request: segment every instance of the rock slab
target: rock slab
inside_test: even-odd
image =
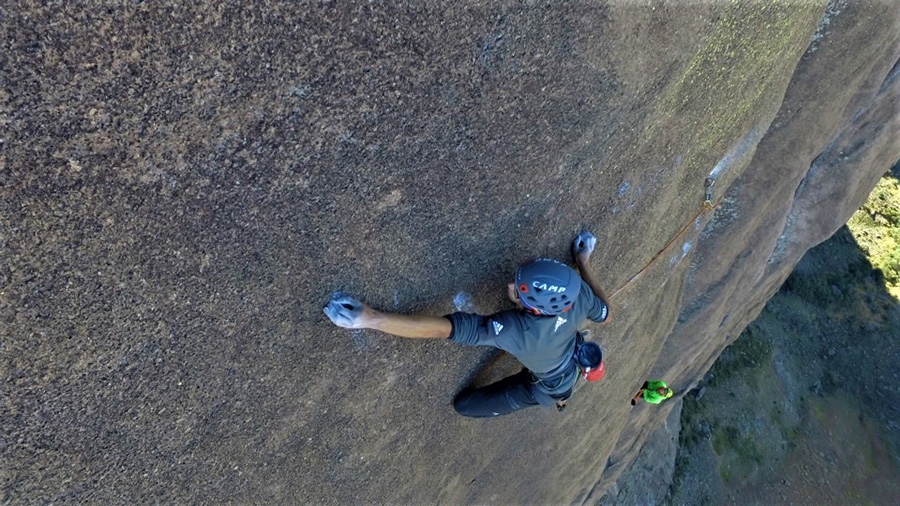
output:
[[[900,154],[897,107],[898,12],[888,2],[672,3],[417,2],[413,5],[359,2],[224,1],[192,5],[169,1],[92,4],[24,1],[0,6],[0,242],[0,503],[589,503],[601,497],[672,408],[631,410],[627,400],[648,375],[664,377],[682,393],[689,389],[774,292],[806,249],[838,228]],[[384,310],[447,314],[461,291],[484,313],[504,308],[504,284],[517,264],[537,256],[567,257],[569,241],[585,226],[601,239],[593,265],[613,298],[614,322],[594,332],[609,358],[605,382],[582,389],[564,413],[536,410],[484,423],[455,417],[450,401],[491,356],[489,351],[396,339],[373,332],[346,332],[330,326],[320,309],[336,289],[351,293]]]

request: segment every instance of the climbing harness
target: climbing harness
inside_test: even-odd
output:
[[[558,388],[569,378],[571,373],[566,373],[572,369],[573,363],[577,371],[574,383],[568,397],[557,399],[556,406],[558,411],[563,412],[566,407],[567,400],[581,385],[583,379],[592,382],[601,380],[605,375],[605,369],[602,350],[597,343],[585,340],[590,334],[589,329],[576,332],[576,343],[573,351],[560,366],[547,373],[539,375],[532,372],[532,383],[539,384],[551,390]],[[548,380],[555,381],[555,386],[549,385]]]

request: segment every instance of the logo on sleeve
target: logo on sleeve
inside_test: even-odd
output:
[[[504,328],[503,325],[497,322],[492,320],[491,322],[493,326],[495,334],[495,335],[499,335],[500,331]]]
[[[555,332],[559,329],[559,327],[567,322],[567,320],[562,318],[561,316],[558,316],[554,329],[554,333]]]

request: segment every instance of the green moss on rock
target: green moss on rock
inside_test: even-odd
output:
[[[679,126],[688,140],[686,161],[725,149],[717,144],[740,137],[751,127],[768,114],[774,114],[798,60],[809,41],[819,17],[827,2],[823,0],[787,3],[780,2],[733,2],[717,14],[712,28],[703,45],[683,71],[664,91],[657,105],[654,119],[647,124],[647,137],[651,139],[661,130]]]

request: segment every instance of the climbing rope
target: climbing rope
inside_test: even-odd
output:
[[[698,218],[708,211],[712,211],[720,205],[724,197],[713,203],[712,200],[713,195],[712,188],[715,183],[715,179],[711,177],[707,177],[704,184],[705,192],[705,200],[702,205],[700,210],[655,256],[651,258],[647,264],[624,284],[613,292],[609,297],[611,299],[635,281],[664,253],[683,235]]]

